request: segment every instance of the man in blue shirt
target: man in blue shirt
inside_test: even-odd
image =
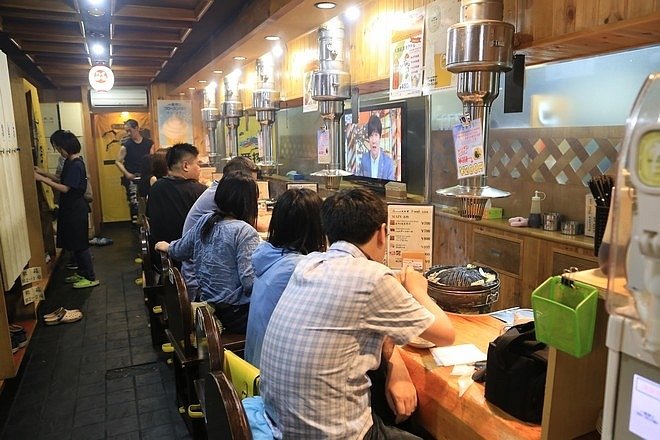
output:
[[[361,175],[367,177],[391,180],[395,180],[395,165],[394,161],[388,154],[384,152],[380,146],[380,142],[382,133],[382,124],[378,115],[372,114],[367,124],[367,131],[370,148],[370,154],[362,154],[361,161]]]

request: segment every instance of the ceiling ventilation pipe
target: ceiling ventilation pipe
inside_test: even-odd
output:
[[[275,121],[275,114],[280,106],[280,93],[276,88],[274,60],[272,54],[267,54],[256,60],[256,66],[257,80],[255,89],[253,93],[253,107],[256,112],[256,118],[260,125],[259,143],[261,160],[258,165],[261,170],[263,175],[269,176],[275,172],[278,165],[275,159],[273,134],[273,125]]]
[[[216,103],[217,83],[210,83],[204,90],[204,108],[201,109],[203,123],[207,133],[209,145],[209,149],[208,153],[210,166],[217,167],[220,163],[220,159],[221,157],[218,152],[218,144],[216,134],[217,126],[220,119],[220,113]]]
[[[498,97],[501,73],[511,70],[513,63],[513,54],[512,49],[514,26],[503,21],[503,0],[462,0],[460,22],[451,26],[448,31],[447,56],[447,69],[451,72],[457,74],[457,94],[463,104],[463,113],[473,121],[480,120],[483,138],[484,155],[484,171],[487,172],[488,140],[491,104]],[[436,194],[459,199],[459,212],[461,216],[477,220],[481,219],[486,202],[490,198],[508,197],[511,193],[486,186],[486,175],[459,179],[459,184],[453,187],[436,190]]]
[[[312,98],[318,102],[319,112],[324,122],[324,130],[328,131],[329,147],[329,162],[323,170],[312,173],[313,176],[326,177],[326,189],[338,189],[340,185],[342,176],[352,174],[343,170],[341,166],[340,148],[341,142],[341,130],[340,121],[344,111],[344,101],[351,98],[350,85],[350,75],[345,64],[344,29],[343,23],[338,19],[334,19],[321,26],[318,30],[319,69],[312,74]]]
[[[222,116],[224,120],[226,139],[226,148],[229,149],[229,158],[238,156],[238,135],[237,130],[240,123],[240,118],[244,115],[243,105],[240,99],[239,89],[240,71],[237,70],[224,77],[225,96],[225,100],[222,105]]]

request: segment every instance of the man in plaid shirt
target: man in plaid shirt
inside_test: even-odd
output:
[[[385,341],[403,345],[418,335],[438,345],[450,345],[454,339],[454,330],[448,318],[427,294],[427,280],[420,274],[407,267],[399,276],[382,264],[386,252],[387,222],[387,205],[370,190],[353,189],[336,193],[325,200],[321,210],[322,223],[330,244],[328,252],[308,254],[298,265],[272,315],[264,339],[261,361],[261,391],[268,416],[286,439],[404,439],[417,438],[408,433],[386,425],[372,412],[370,404],[370,383],[367,372],[378,367],[382,356],[388,367],[387,396],[392,410],[399,416],[408,416],[415,410],[418,399],[397,348]]]

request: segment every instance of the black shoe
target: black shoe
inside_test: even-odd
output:
[[[69,263],[64,267],[69,270],[78,270],[78,265],[75,263]]]
[[[28,342],[27,337],[25,331],[21,326],[13,324],[9,326],[11,338],[12,348],[12,353],[17,353],[18,349],[26,346]]]

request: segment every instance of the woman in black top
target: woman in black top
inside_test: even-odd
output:
[[[91,255],[89,248],[87,231],[89,206],[84,196],[87,185],[87,179],[84,162],[80,156],[81,146],[76,136],[70,132],[63,132],[59,138],[57,148],[61,155],[66,159],[58,182],[41,170],[35,168],[35,179],[46,184],[61,193],[57,221],[57,246],[73,252],[78,268],[77,274],[66,278],[64,282],[73,283],[73,288],[84,288],[97,286],[99,282],[95,277]]]

